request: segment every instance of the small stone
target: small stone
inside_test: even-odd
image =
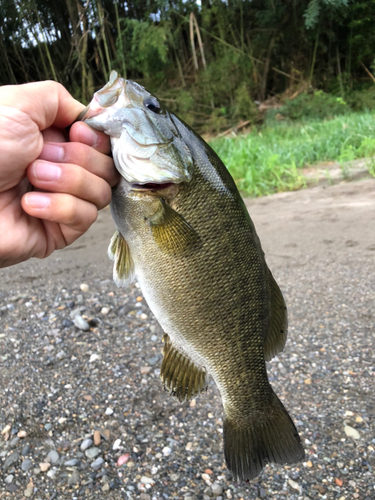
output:
[[[135,462],[133,461],[128,461],[127,466],[127,467],[132,468],[135,466]]]
[[[57,469],[52,469],[47,472],[47,475],[50,479],[54,479],[57,473]]]
[[[355,420],[357,423],[361,423],[363,422],[363,418],[361,416],[357,416]]]
[[[80,290],[83,292],[88,292],[89,288],[89,285],[84,283],[83,282],[80,286]]]
[[[105,492],[109,491],[110,490],[110,486],[109,483],[105,483],[102,487],[102,491]]]
[[[17,435],[20,438],[25,438],[27,436],[27,432],[24,430],[20,430]]]
[[[110,430],[105,428],[101,428],[100,431],[102,438],[106,440],[107,441],[109,440],[110,436]]]
[[[101,442],[101,435],[99,430],[95,430],[94,433],[94,437],[93,435],[94,440],[94,444],[97,445],[99,445]]]
[[[14,448],[15,447],[19,444],[20,439],[19,437],[15,437],[10,443],[10,447]]]
[[[180,474],[176,473],[171,473],[169,477],[171,481],[175,482],[178,481],[178,480],[180,476]]]
[[[7,425],[2,429],[1,434],[1,435],[5,435],[10,432],[11,428],[11,427],[9,424]]]
[[[214,482],[211,487],[212,491],[215,496],[219,496],[222,495],[223,491],[223,489],[221,485],[215,482]]]
[[[50,423],[48,423],[44,425],[44,427],[47,432],[51,430],[52,428],[52,424]]]
[[[77,469],[75,469],[69,477],[68,480],[68,485],[71,486],[72,486],[79,483],[80,481],[80,477],[79,473]]]
[[[193,445],[193,444],[192,442],[188,442],[185,447],[186,451],[187,449],[188,451],[192,449]]]
[[[91,465],[91,468],[96,471],[97,470],[104,464],[104,459],[102,457],[98,457]]]
[[[141,483],[146,485],[147,484],[151,484],[151,485],[155,483],[155,481],[151,478],[146,476],[142,476],[140,481]]]
[[[21,452],[22,455],[25,456],[29,454],[30,450],[30,447],[27,443],[23,448]]]
[[[105,415],[109,416],[113,414],[114,412],[114,410],[112,408],[108,407],[107,408],[105,412]]]
[[[94,441],[90,438],[88,438],[83,440],[80,446],[81,451],[84,452],[89,448],[92,446],[93,442]]]
[[[127,453],[125,454],[120,456],[117,461],[117,466],[119,466],[119,467],[128,462],[130,455],[131,454]]]
[[[352,438],[355,439],[359,439],[360,437],[360,435],[358,431],[352,427],[347,425],[347,426],[344,427],[344,431],[347,436]]]
[[[98,456],[101,452],[100,448],[95,447],[91,447],[93,448],[90,448],[85,451],[85,455],[90,459],[92,459]]]
[[[156,335],[152,335],[151,337],[151,341],[154,342],[155,342],[159,339],[158,338]]]
[[[24,490],[24,496],[27,497],[31,497],[33,494],[33,487],[29,487]]]
[[[304,380],[305,385],[311,385],[312,381],[311,378],[308,378]]]
[[[144,366],[142,366],[140,370],[140,373],[143,374],[148,374],[152,369],[152,367]]]
[[[112,449],[115,451],[120,449],[121,445],[121,439],[116,439],[114,443],[113,444]]]
[[[3,466],[3,470],[6,471],[18,460],[20,456],[18,452],[12,452],[7,458],[4,463]]]
[[[40,463],[39,466],[42,472],[44,472],[48,471],[51,466],[51,463],[47,462],[42,462],[44,463]]]
[[[307,461],[306,464],[307,467],[312,468],[313,467],[313,463],[311,461]]]
[[[65,462],[64,461],[64,466],[69,467],[74,467],[78,465],[79,465],[80,461],[79,459],[71,459],[69,460]]]
[[[164,456],[168,456],[170,455],[172,451],[170,447],[166,446],[162,449],[162,452]]]
[[[289,478],[288,483],[293,489],[300,491],[300,485],[295,481],[291,479],[290,480]]]
[[[50,462],[50,463],[54,464],[58,461],[60,457],[59,458],[59,454],[56,450],[52,450],[47,454],[46,461],[46,462]]]
[[[10,474],[5,478],[4,482],[7,484],[11,484],[14,478],[15,477],[11,474]]]
[[[110,308],[108,307],[102,307],[101,311],[100,312],[101,314],[106,315],[110,312]]]
[[[80,314],[78,314],[74,317],[73,321],[75,326],[81,330],[86,331],[87,331],[90,329],[90,325],[86,322]]]
[[[56,355],[56,359],[58,360],[62,360],[66,358],[67,356],[66,352],[63,350],[59,351]]]
[[[90,355],[89,363],[92,363],[98,360],[100,360],[101,356],[95,353]]]
[[[31,468],[32,464],[31,460],[30,459],[26,459],[22,462],[21,467],[21,469],[25,472],[29,470]]]
[[[341,487],[343,484],[343,480],[340,478],[335,478],[335,483],[339,486]]]

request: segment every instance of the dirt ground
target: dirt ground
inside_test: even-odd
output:
[[[187,500],[232,499],[307,500],[311,499],[370,500],[375,499],[375,405],[374,386],[375,364],[375,179],[364,179],[330,186],[322,186],[245,201],[259,234],[268,263],[285,296],[289,313],[289,333],[286,349],[268,364],[269,378],[275,391],[285,404],[295,422],[306,451],[306,461],[292,466],[268,465],[257,479],[246,485],[235,484],[224,465],[222,443],[222,409],[220,396],[212,380],[207,392],[190,403],[178,404],[162,390],[159,374],[162,355],[161,331],[136,285],[119,290],[112,281],[112,263],[107,256],[107,247],[114,230],[109,209],[103,210],[90,230],[75,244],[43,261],[34,260],[0,271],[0,430],[4,431],[0,436],[0,498],[69,499],[147,500],[177,498]],[[72,312],[77,309],[90,323],[90,329],[82,330],[74,324]]]

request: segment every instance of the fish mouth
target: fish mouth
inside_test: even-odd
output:
[[[131,185],[131,189],[135,191],[161,191],[167,189],[168,189],[173,186],[176,186],[176,184],[171,182],[163,183],[155,183],[152,182],[148,183],[132,183]]]

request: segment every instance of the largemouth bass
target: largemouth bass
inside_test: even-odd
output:
[[[234,182],[225,166],[211,148],[188,126],[162,106],[157,99],[137,83],[121,78],[113,71],[109,82],[97,92],[81,118],[91,126],[108,134],[111,138],[112,152],[115,164],[122,177],[113,191],[111,210],[117,229],[109,247],[109,257],[114,260],[114,280],[118,286],[126,286],[136,278],[150,307],[164,331],[164,356],[161,368],[161,378],[166,389],[181,402],[194,397],[207,388],[207,374],[212,376],[220,391],[224,410],[224,452],[228,468],[238,480],[248,480],[257,476],[267,462],[285,464],[300,461],[305,455],[298,433],[288,413],[272,389],[268,380],[265,362],[283,349],[287,334],[287,314],[283,296],[266,263],[258,236]]]

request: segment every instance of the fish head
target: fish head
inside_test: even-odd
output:
[[[95,93],[91,103],[81,114],[79,118],[95,129],[106,133],[111,137],[112,153],[116,168],[125,180],[135,190],[149,190],[155,186],[177,184],[190,181],[192,177],[193,161],[191,153],[186,143],[182,139],[176,126],[172,115],[161,104],[159,100],[138,83],[121,78],[116,72],[112,71],[109,82],[101,89]]]

